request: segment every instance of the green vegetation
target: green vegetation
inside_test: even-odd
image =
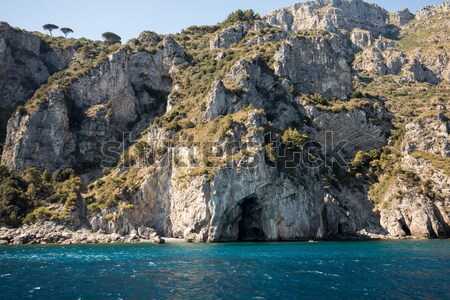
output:
[[[235,82],[227,76],[235,65],[240,61],[259,64],[266,71],[274,71],[274,55],[280,46],[280,42],[269,42],[255,45],[251,42],[260,37],[280,33],[281,28],[264,28],[259,31],[252,29],[245,31],[243,40],[226,49],[210,49],[210,40],[227,27],[244,22],[253,23],[261,18],[253,11],[239,10],[230,14],[225,21],[213,26],[192,26],[171,37],[186,50],[186,62],[178,67],[172,84],[177,87],[172,94],[173,106],[171,111],[154,120],[149,129],[163,128],[168,142],[181,143],[191,146],[196,142],[207,143],[224,141],[236,131],[245,128],[250,112],[265,114],[264,110],[259,110],[249,107],[224,116],[219,116],[206,123],[204,118],[212,83],[218,79],[222,80],[235,108],[240,109],[247,92],[241,82]],[[417,176],[400,169],[401,156],[400,149],[404,134],[404,124],[415,119],[417,123],[425,117],[438,113],[431,106],[443,102],[450,89],[447,82],[435,86],[424,83],[402,82],[399,76],[370,76],[355,84],[355,90],[348,101],[326,98],[321,95],[301,95],[294,86],[289,87],[289,92],[323,111],[338,112],[373,107],[378,108],[385,103],[388,110],[394,114],[396,128],[392,133],[390,144],[381,151],[357,152],[349,170],[337,167],[323,172],[327,189],[353,176],[375,185],[370,188],[370,196],[378,202],[400,179],[411,184],[417,183]],[[64,213],[42,204],[62,204],[67,212],[74,209],[81,190],[81,182],[76,177],[56,175],[50,179],[39,179],[39,173],[34,169],[20,175],[9,174],[7,184],[9,194],[15,191],[24,197],[9,198],[5,196],[4,206],[9,208],[7,222],[20,224],[28,212],[26,220],[30,222],[42,218],[58,220],[64,220]],[[67,70],[55,74],[40,88],[26,105],[18,109],[19,114],[26,114],[38,105],[47,101],[47,94],[58,85],[70,102],[70,88],[73,82],[104,62],[109,54],[120,49],[127,49],[128,53],[143,51],[155,53],[164,46],[157,37],[149,43],[133,39],[124,46],[114,45],[121,42],[121,37],[111,32],[104,32],[105,43],[89,41],[85,39],[65,39],[41,35],[48,47],[75,49],[85,59],[72,62]],[[132,197],[144,176],[156,172],[152,160],[143,170],[136,167],[140,159],[150,146],[142,139],[131,147],[128,155],[124,155],[118,169],[105,173],[104,177],[91,185],[87,197],[89,211],[97,211],[116,206],[126,209],[132,208]],[[213,180],[215,172],[230,160],[239,159],[250,153],[247,148],[225,158],[214,158],[210,149],[200,149],[195,157],[191,157],[188,164],[174,157],[172,162],[178,166],[184,165],[187,171],[179,176],[180,186],[191,177],[205,176],[207,180]],[[298,132],[302,125],[290,124],[288,130],[269,128],[253,128],[248,130],[246,137],[250,137],[257,131],[273,130],[284,148],[292,147],[299,149],[309,140],[309,135]],[[412,25],[402,33],[405,37],[399,41],[401,50],[410,51],[420,46],[429,48],[429,32],[424,29],[410,36],[408,30],[417,30],[419,25]],[[413,154],[448,172],[448,161],[444,158],[418,152]],[[316,30],[306,30],[293,34],[290,38],[319,38],[332,34]],[[271,143],[265,145],[266,154],[271,161],[279,163],[281,159]],[[167,146],[160,146],[156,149],[156,160],[167,153]],[[73,31],[69,28],[60,28],[66,36]],[[146,71],[138,75],[143,80],[150,76]],[[88,112],[90,117],[95,118],[96,114],[94,108]],[[445,44],[433,43],[438,51]],[[21,199],[32,205],[21,207]],[[156,97],[164,98],[168,95],[160,94]],[[429,191],[429,184],[423,189]],[[115,218],[112,213],[107,218]],[[54,183],[49,188],[48,182]]]
[[[373,102],[369,99],[371,95],[365,94],[360,93],[362,92],[356,91],[349,96],[352,97],[348,100],[340,100],[335,98],[331,99],[328,99],[323,96],[319,94],[304,94],[300,95],[302,101],[304,101],[307,103],[315,105],[319,109],[325,111],[330,111],[336,113],[342,111],[348,111],[357,109],[361,109],[370,105]]]
[[[213,50],[209,49],[209,41],[218,29],[218,26],[203,26],[201,27],[191,27],[172,37],[187,51],[188,62],[181,66],[179,71],[174,79],[174,83],[178,88],[175,96],[177,100],[174,107],[171,112],[155,120],[152,127],[163,127],[171,130],[178,131],[192,126],[192,120],[197,120],[201,119],[201,114],[206,108],[206,102],[211,86],[216,79],[221,79],[228,91],[236,96],[233,103],[237,104],[241,93],[245,92],[238,84],[229,80],[226,76],[237,62],[241,60],[246,60],[252,63],[255,56],[260,56],[260,63],[266,66],[273,65],[273,57],[280,43],[267,43],[262,46],[258,45],[248,46],[243,43],[235,44],[231,48],[224,50]],[[217,56],[221,53],[221,58],[217,60]],[[202,125],[199,121],[197,126]]]
[[[411,171],[402,169],[401,164],[402,157],[401,152],[401,146],[404,138],[405,130],[403,125],[393,131],[391,138],[391,142],[388,146],[384,147],[382,152],[373,150],[368,153],[358,152],[352,164],[356,170],[360,170],[365,172],[365,178],[369,178],[372,184],[369,190],[369,195],[375,202],[384,206],[389,205],[392,196],[388,199],[385,198],[397,185],[404,186],[411,191],[421,194],[434,201],[438,198],[434,191],[434,187],[430,180],[422,180],[418,175]],[[441,170],[448,176],[450,176],[450,158],[445,157],[422,151],[414,151],[411,156],[418,159],[423,159],[437,169]],[[401,198],[405,196],[401,191],[400,194],[395,195],[396,198]]]
[[[261,110],[256,110],[250,106],[235,113],[224,116],[219,116],[215,118],[209,122],[200,124],[193,128],[184,128],[178,133],[182,140],[186,140],[190,137],[193,137],[195,142],[215,142],[225,138],[228,131],[233,128],[241,124],[245,124],[248,118],[248,114],[251,112],[256,112],[261,114],[265,113]]]
[[[223,22],[221,24],[222,26],[226,25],[230,25],[235,23],[238,22],[250,22],[261,19],[261,17],[252,10],[240,10],[240,9],[228,15],[227,19]]]
[[[47,83],[42,85],[35,93],[31,99],[21,108],[21,114],[30,113],[40,104],[47,102],[47,94],[53,90],[57,86],[59,87],[61,92],[63,92],[68,99],[70,99],[70,93],[69,93],[71,85],[74,81],[83,76],[88,74],[92,69],[97,67],[106,60],[109,54],[119,50],[121,46],[117,45],[108,46],[104,44],[100,45],[95,43],[91,44],[87,44],[79,50],[79,54],[86,54],[86,59],[79,61],[72,61],[67,69],[54,74],[48,79]]]
[[[377,203],[381,203],[385,196],[397,182],[397,176],[402,172],[400,164],[402,159],[401,150],[401,145],[403,141],[405,133],[405,128],[403,124],[399,124],[397,128],[392,131],[390,139],[391,140],[390,144],[384,147],[378,159],[375,157],[375,160],[370,162],[371,169],[370,167],[367,177],[372,178],[372,184],[369,190],[370,197]]]
[[[450,42],[448,38],[450,31],[447,20],[449,19],[450,13],[444,12],[422,20],[413,20],[406,25],[402,30],[400,34],[400,38],[397,42],[401,51],[408,53],[418,48],[422,48],[424,50],[424,54],[433,56],[437,52],[442,52],[448,50],[450,47]]]
[[[371,95],[376,95],[385,100],[385,105],[389,112],[393,114],[398,122],[405,124],[410,122],[422,114],[435,110],[433,106],[441,104],[445,105],[450,91],[450,83],[443,81],[435,86],[427,83],[407,82],[400,81],[400,76],[386,75],[384,76],[375,76],[367,77],[365,82],[357,82],[354,89],[362,93],[367,93]]]
[[[423,113],[416,118],[413,122],[415,123],[419,123],[424,120],[428,118],[438,116],[442,111],[435,110],[431,110]]]
[[[28,200],[26,196],[27,186],[23,179],[18,175],[9,172],[5,166],[0,166],[0,224],[3,223],[12,226],[17,226],[21,224],[25,215],[29,212],[33,205]]]
[[[81,182],[79,177],[75,176],[75,172],[71,169],[55,172],[50,179],[47,170],[42,173],[35,168],[30,168],[21,173],[10,172],[6,167],[1,165],[0,168],[0,224],[12,226],[18,226],[24,223],[31,223],[40,220],[70,221],[70,213],[76,208],[77,202],[81,195]]]
[[[23,223],[28,224],[32,224],[37,222],[41,220],[61,222],[69,220],[69,216],[61,213],[53,209],[43,206],[39,206],[30,213],[26,215],[25,220],[24,218]]]
[[[405,125],[411,122],[418,122],[443,112],[435,109],[437,105],[448,106],[448,95],[450,91],[450,86],[448,82],[444,81],[436,85],[425,83],[411,82],[402,80],[401,76],[391,75],[379,76],[369,75],[361,81],[355,83],[355,93],[375,95],[384,101],[384,105],[393,116],[393,123],[396,128],[392,131],[389,145],[384,147],[380,156],[365,174],[372,180],[368,195],[378,204],[389,205],[391,199],[386,199],[388,194],[397,186],[409,184],[416,187],[416,192],[431,195],[430,186],[422,182],[418,183],[410,180],[413,176],[401,168],[402,153],[401,148],[405,132]],[[434,167],[445,170],[446,159],[429,153],[414,153],[413,155],[426,157]],[[407,40],[399,41],[401,50],[410,51],[421,45],[406,45]],[[413,30],[422,30],[418,27]],[[416,42],[412,38],[410,42]]]
[[[354,169],[361,172],[363,171],[367,171],[369,167],[375,167],[379,165],[380,163],[379,159],[381,154],[381,151],[374,149],[369,152],[359,151],[358,151],[353,160],[351,164]]]
[[[89,190],[86,196],[86,199],[88,203],[88,210],[96,212],[100,211],[104,209],[116,206],[120,206],[125,209],[132,208],[132,204],[129,203],[132,199],[132,193],[137,191],[139,187],[139,179],[152,172],[153,168],[151,167],[146,168],[130,167],[126,172],[118,173],[117,170],[89,185],[88,188]]]
[[[41,51],[44,53],[51,51],[53,49],[73,49],[79,52],[80,55],[84,57],[91,58],[95,57],[96,55],[107,47],[103,42],[90,40],[82,37],[77,39],[73,38],[66,38],[59,36],[51,36],[43,34],[39,32],[32,32],[42,40],[41,45]]]
[[[291,145],[295,147],[293,148],[301,149],[304,144],[309,141],[310,137],[306,134],[300,134],[297,129],[293,128],[289,128],[288,130],[284,131],[284,132],[281,138],[282,143],[286,146],[290,146]]]

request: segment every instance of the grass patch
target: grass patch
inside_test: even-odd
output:
[[[411,153],[411,156],[417,159],[422,159],[433,166],[434,168],[442,170],[446,175],[446,176],[450,177],[450,158],[423,151],[415,151]]]
[[[370,76],[365,79],[366,82],[359,82],[355,83],[355,90],[365,94],[376,95],[384,100],[385,107],[395,116],[396,120],[405,124],[411,122],[422,114],[435,110],[433,106],[439,104],[448,105],[447,99],[450,92],[450,83],[445,81],[436,85],[432,85],[427,83],[407,82],[400,81],[400,76],[389,75],[383,76]]]
[[[450,17],[450,12],[444,12],[422,20],[413,20],[406,25],[400,34],[400,40],[397,42],[400,50],[407,53],[419,48],[425,50],[424,54],[434,56],[435,53],[444,51],[450,48],[450,41],[448,37],[450,34],[450,28],[445,25],[449,23],[447,21]]]

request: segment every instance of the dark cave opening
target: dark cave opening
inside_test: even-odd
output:
[[[262,228],[261,223],[261,209],[258,203],[258,200],[256,196],[249,196],[242,201],[239,205],[241,209],[241,216],[239,222],[239,226],[238,241],[265,241],[265,234]]]
[[[405,232],[406,236],[411,236],[411,232],[409,228],[406,224],[404,220],[402,219],[403,220],[399,220],[399,222],[403,231]]]

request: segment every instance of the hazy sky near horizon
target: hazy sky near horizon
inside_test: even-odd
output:
[[[123,42],[131,38],[136,37],[144,30],[151,30],[161,34],[176,33],[191,25],[210,25],[215,24],[225,19],[229,13],[238,9],[253,9],[263,15],[275,9],[306,1],[296,0],[229,0],[225,1],[199,0],[182,1],[168,0],[163,1],[159,0],[82,0],[72,1],[50,0],[0,0],[0,21],[6,21],[11,25],[31,31],[39,31],[43,32],[42,25],[46,23],[52,23],[62,27],[71,27],[75,32],[72,37],[86,37],[92,39],[101,39],[102,32],[111,31],[121,36]],[[424,6],[442,3],[445,0],[368,0],[367,2],[375,3],[390,11],[395,11],[408,7],[413,13]],[[53,35],[62,35],[59,30]]]

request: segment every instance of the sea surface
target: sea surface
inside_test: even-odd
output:
[[[11,246],[0,246],[0,300],[25,299],[233,299],[450,299],[450,240],[434,240],[430,241],[378,241],[298,243],[236,243],[202,244],[174,243],[164,245],[142,244]]]

